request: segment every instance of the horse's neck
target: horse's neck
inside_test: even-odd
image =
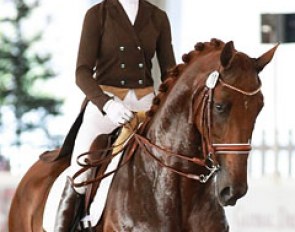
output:
[[[168,98],[163,102],[161,108],[158,109],[151,122],[146,135],[151,142],[167,150],[167,152],[154,148],[151,149],[153,154],[163,163],[178,170],[182,170],[188,172],[195,172],[199,167],[192,163],[185,161],[182,159],[169,155],[168,150],[176,154],[187,156],[201,156],[201,139],[199,134],[194,125],[188,122],[191,104],[190,99],[190,93],[185,86],[175,86],[170,93]],[[149,173],[151,165],[157,167],[154,171],[157,176],[160,172],[163,177],[171,180],[175,180],[181,177],[165,168],[161,168],[156,160],[147,158],[145,162],[145,167]],[[169,182],[171,188],[175,187],[173,181]],[[146,159],[146,155],[142,153],[144,159]]]
[[[188,101],[189,97],[185,91],[181,92],[173,91],[168,95],[172,96],[165,100],[163,105],[158,111],[155,115],[147,135],[153,143],[156,143],[157,145],[166,147],[176,152],[181,150],[186,155],[190,155],[196,147],[195,145],[199,142],[197,137],[197,132],[193,125],[188,123],[190,102]],[[194,144],[190,143],[194,140]]]

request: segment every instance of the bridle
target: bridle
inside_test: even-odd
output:
[[[207,159],[212,157],[216,158],[216,155],[225,154],[248,154],[252,148],[250,142],[246,143],[213,143],[212,136],[212,115],[213,101],[214,91],[217,85],[220,84],[224,87],[243,95],[248,96],[253,96],[261,91],[261,83],[259,79],[259,86],[256,90],[252,91],[246,91],[236,87],[227,83],[220,77],[220,73],[215,70],[209,74],[206,81],[206,85],[202,92],[201,96],[192,96],[203,100],[196,104],[201,104],[197,108],[201,109],[201,115],[200,120],[202,120],[200,124],[202,133],[202,147],[204,156],[203,159]],[[219,165],[215,159],[213,165],[219,167]],[[217,171],[218,167],[214,170]]]
[[[103,159],[92,161],[86,158],[86,164],[79,163],[82,169],[73,176],[73,180],[82,173],[86,171],[90,168],[108,162],[127,147],[128,145],[132,146],[127,150],[126,159],[114,170],[106,173],[94,179],[85,181],[81,183],[76,183],[72,180],[74,186],[79,187],[87,185],[101,180],[118,171],[122,167],[127,164],[134,154],[138,146],[147,154],[157,161],[160,165],[181,176],[198,181],[201,183],[206,183],[221,167],[215,159],[216,155],[227,154],[248,154],[252,148],[250,143],[226,143],[218,144],[212,142],[212,109],[214,90],[218,83],[231,90],[246,96],[253,96],[261,91],[261,83],[259,79],[259,87],[253,91],[245,91],[229,84],[222,80],[218,71],[213,71],[208,75],[205,87],[201,90],[197,90],[192,94],[190,114],[189,119],[189,123],[193,123],[193,116],[197,114],[201,115],[200,120],[202,139],[202,153],[204,154],[202,158],[196,157],[191,157],[171,151],[170,149],[157,145],[139,133],[142,132],[148,123],[147,119],[143,124],[138,123],[136,128],[129,127],[132,133],[124,143],[125,145],[117,153]],[[207,174],[197,174],[180,171],[166,164],[152,152],[152,148],[162,152],[163,154],[175,157],[195,164],[205,168]],[[107,147],[109,148],[99,150],[98,152],[106,151],[110,151],[115,147]],[[91,153],[87,152],[79,156],[78,159]],[[129,126],[127,123],[125,126]]]
[[[261,91],[261,83],[259,79],[259,86],[256,90],[252,91],[245,91],[229,84],[222,80],[218,71],[213,71],[208,77],[206,83],[206,87],[204,93],[205,108],[203,111],[203,115],[207,110],[207,118],[203,117],[202,128],[203,134],[202,139],[203,137],[203,150],[207,156],[214,155],[233,153],[234,154],[248,154],[252,148],[250,142],[247,143],[215,144],[212,141],[211,126],[212,128],[212,108],[214,91],[217,84],[218,83],[227,88],[234,91],[246,96],[253,96]]]
[[[229,89],[237,92],[246,96],[253,96],[261,91],[261,83],[259,79],[259,87],[253,91],[245,91],[229,84],[222,80],[218,71],[214,71],[207,77],[206,85],[203,91],[195,91],[192,97],[192,104],[189,122],[192,123],[193,117],[193,106],[195,101],[197,101],[195,109],[200,110],[201,129],[202,135],[202,150],[204,155],[202,158],[194,157],[193,158],[179,154],[150,142],[149,140],[139,134],[135,134],[135,138],[140,147],[148,154],[152,157],[162,166],[179,175],[205,183],[218,171],[220,167],[218,163],[215,159],[216,155],[233,153],[231,154],[248,154],[252,148],[250,143],[226,143],[218,144],[212,142],[212,109],[214,90],[218,83]],[[177,170],[173,167],[167,165],[152,153],[150,148],[153,148],[162,152],[167,155],[173,156],[193,163],[206,168],[210,172],[207,174],[199,174],[187,173]]]

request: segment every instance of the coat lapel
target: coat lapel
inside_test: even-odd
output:
[[[132,26],[127,15],[124,10],[120,3],[119,4],[118,0],[108,0],[111,4],[110,3],[109,10],[110,14],[114,20],[124,28],[129,30],[133,27]]]
[[[151,10],[148,4],[145,0],[139,0],[139,8],[137,16],[135,21],[134,28],[137,33],[138,33],[145,27],[146,23],[150,20],[151,14]]]
[[[110,14],[112,18],[126,30],[132,34],[132,36],[137,43],[138,44],[139,42],[138,35],[148,21],[151,15],[151,11],[148,4],[143,0],[139,0],[139,6],[138,13],[135,20],[134,27],[131,23],[128,17],[120,3],[116,0],[106,0],[110,3],[108,8]]]

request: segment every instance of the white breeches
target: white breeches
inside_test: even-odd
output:
[[[90,146],[93,141],[98,135],[103,134],[108,134],[112,132],[117,126],[110,121],[107,116],[102,114],[99,110],[93,103],[89,102],[85,110],[84,119],[76,139],[73,153],[72,158],[70,170],[68,175],[72,176],[81,168],[76,161],[78,156],[83,153],[89,151]],[[122,101],[114,95],[114,100],[123,102],[126,107],[135,112],[141,111],[145,111],[149,110],[152,103],[154,97],[154,93],[151,93],[145,96],[138,100],[135,94],[134,90],[129,90],[124,100]],[[75,183],[81,182],[87,180],[90,174],[90,170],[75,178]],[[86,187],[78,187],[80,188],[75,188],[77,192],[81,194],[85,193]],[[108,95],[113,96],[111,93],[107,93]]]

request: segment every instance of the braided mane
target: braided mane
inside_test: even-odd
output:
[[[158,109],[162,101],[166,96],[169,91],[174,85],[179,76],[181,76],[182,73],[189,63],[196,59],[200,56],[208,53],[224,45],[224,42],[218,39],[214,38],[207,42],[199,42],[194,46],[194,50],[190,51],[189,53],[185,54],[182,56],[182,60],[184,63],[179,64],[174,67],[167,72],[165,80],[159,87],[157,96],[153,99],[153,102],[151,107],[149,111],[147,111],[146,116],[148,117],[152,117]]]

